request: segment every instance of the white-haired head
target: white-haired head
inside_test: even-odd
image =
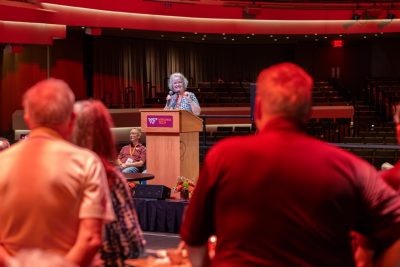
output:
[[[181,73],[177,72],[171,74],[168,80],[168,88],[173,91],[173,83],[175,78],[178,78],[182,80],[180,81],[182,81],[185,91],[187,87],[189,82],[188,82],[187,78]]]
[[[50,79],[42,80],[27,90],[23,97],[23,103],[25,114],[25,119],[29,118],[29,128],[46,127],[56,129],[61,125],[68,123],[71,117],[73,110],[73,105],[75,100],[75,96],[69,86],[64,81],[52,78]]]

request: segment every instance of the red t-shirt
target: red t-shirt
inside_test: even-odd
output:
[[[400,197],[382,179],[378,179],[376,170],[366,162],[343,150],[308,136],[299,129],[294,122],[281,118],[275,118],[269,122],[259,134],[253,136],[228,138],[214,146],[207,155],[181,229],[182,239],[190,246],[204,245],[210,235],[216,234],[217,240],[216,253],[211,266],[315,266],[334,267],[354,266],[350,234],[351,230],[358,231],[375,240],[378,249],[386,247],[400,237]]]
[[[124,163],[130,158],[135,162],[139,161],[143,161],[144,165],[146,162],[146,147],[144,146],[140,143],[139,143],[135,146],[129,145],[123,146],[118,156],[118,159],[123,163]],[[143,166],[142,168],[139,169],[143,169]]]

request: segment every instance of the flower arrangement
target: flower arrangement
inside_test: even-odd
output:
[[[192,192],[193,193],[195,186],[195,185],[194,181],[190,179],[183,176],[178,176],[177,183],[175,187],[173,188],[174,190],[174,192],[179,192],[180,194],[182,199],[189,199],[189,198]]]

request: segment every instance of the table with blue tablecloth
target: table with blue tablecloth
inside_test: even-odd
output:
[[[147,231],[160,232],[179,233],[180,225],[181,225],[185,208],[189,202],[180,200],[163,200],[140,198],[134,198],[134,201],[138,216],[138,217],[142,230]]]

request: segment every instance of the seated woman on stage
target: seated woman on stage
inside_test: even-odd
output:
[[[201,110],[199,103],[194,93],[186,91],[188,85],[188,81],[183,74],[179,73],[172,73],[168,81],[168,86],[170,90],[168,95],[166,99],[167,100],[166,105],[163,109],[170,110],[176,109],[181,110],[186,110],[198,115],[200,114]]]
[[[120,171],[110,162],[114,162],[116,155],[114,138],[110,129],[113,125],[111,116],[103,104],[99,101],[95,100],[89,101],[81,101],[76,103],[74,108],[77,115],[72,138],[73,142],[78,145],[92,150],[99,156],[103,163],[106,172],[111,195],[112,202],[116,217],[116,221],[107,224],[104,230],[103,237],[103,243],[100,251],[103,262],[103,266],[124,266],[124,260],[130,258],[137,258],[144,249],[144,241],[142,232],[137,217],[136,211],[132,200],[132,196],[125,180]]]

